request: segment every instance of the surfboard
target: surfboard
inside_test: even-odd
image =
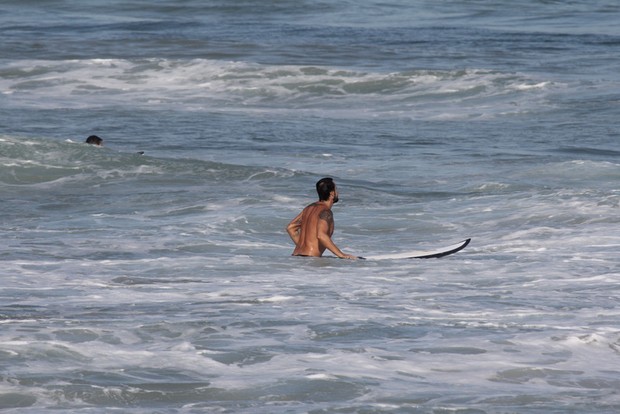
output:
[[[359,258],[370,260],[408,259],[417,259],[438,258],[453,254],[465,248],[470,242],[472,238],[468,238],[460,242],[441,248],[430,250],[424,250],[410,251],[377,255],[372,255],[361,257]]]

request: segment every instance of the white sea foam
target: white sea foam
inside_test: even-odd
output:
[[[265,104],[279,111],[287,107],[315,111],[319,108],[335,113],[345,114],[352,110],[363,110],[373,114],[438,118],[443,117],[454,118],[485,114],[508,113],[518,100],[523,106],[534,97],[526,95],[513,95],[512,91],[535,92],[545,95],[553,90],[554,85],[545,81],[528,85],[531,81],[524,76],[481,70],[449,71],[418,71],[395,73],[373,73],[334,68],[299,66],[274,66],[200,59],[183,60],[145,59],[132,61],[117,59],[93,59],[64,61],[24,61],[5,64],[8,70],[21,70],[24,74],[22,78],[0,80],[0,87],[13,93],[12,105],[35,107],[64,106],[74,108],[96,107],[131,102],[133,106],[149,108],[172,105],[189,109],[217,105],[222,109],[257,108]],[[466,112],[458,105],[474,98],[482,101]],[[483,101],[498,98],[493,109]],[[403,106],[410,106],[410,111],[403,111]],[[446,106],[453,108],[448,112],[444,111]],[[360,108],[360,98],[365,102]]]

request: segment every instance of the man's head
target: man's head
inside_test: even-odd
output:
[[[85,142],[88,144],[99,146],[103,146],[102,145],[103,140],[99,137],[95,135],[92,135],[88,137]]]
[[[323,178],[316,183],[316,187],[320,202],[321,201],[328,201],[330,197],[333,193],[333,202],[336,203],[338,202],[338,194],[336,190],[336,186],[332,178],[327,177]]]

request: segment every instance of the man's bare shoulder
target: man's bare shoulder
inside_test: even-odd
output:
[[[327,208],[324,208],[319,214],[319,218],[328,222],[332,222],[333,220],[333,214],[331,210]]]
[[[314,214],[318,214],[323,210],[329,208],[324,204],[319,202],[315,202],[311,204],[310,204],[304,208],[304,211],[312,212]]]

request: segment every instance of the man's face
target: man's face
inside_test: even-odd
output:
[[[337,187],[334,188],[333,202],[334,204],[338,202],[339,201],[338,190],[337,192]]]

